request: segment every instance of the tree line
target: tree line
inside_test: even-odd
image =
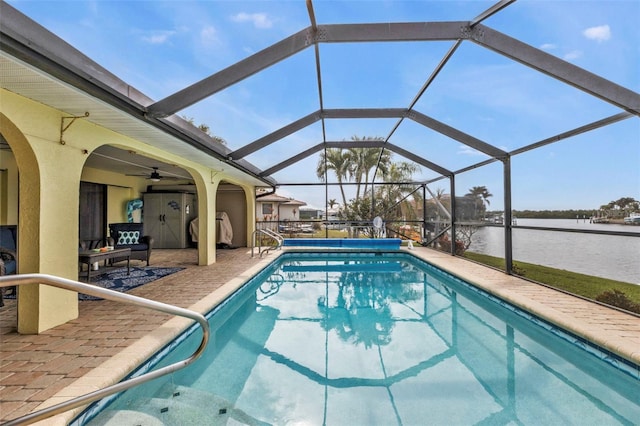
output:
[[[329,148],[320,155],[316,170],[316,174],[320,181],[326,181],[329,173],[334,174],[337,179],[341,200],[331,199],[326,201],[329,207],[339,206],[338,217],[349,220],[368,220],[377,215],[382,215],[388,220],[415,219],[415,211],[422,203],[422,191],[416,191],[416,185],[400,183],[412,181],[413,174],[419,171],[420,167],[413,163],[403,162],[395,162],[390,151],[378,148]],[[631,212],[640,211],[640,202],[631,197],[623,197],[594,209],[544,210],[513,210],[512,215],[518,218],[562,219],[590,218],[595,215],[615,218],[627,216]],[[473,186],[463,197],[456,197],[457,207],[456,220],[475,220],[494,215],[501,215],[504,211],[489,211],[491,194],[485,186]],[[437,219],[440,212],[436,203],[449,210],[450,199],[444,195],[444,190],[438,189],[434,197],[436,202],[427,204],[424,214],[426,218]],[[348,199],[344,189],[345,184],[356,184],[355,198]],[[352,141],[382,141],[382,137],[365,137],[351,136]],[[372,195],[372,182],[376,176],[382,181],[390,184],[377,186]]]
[[[593,216],[595,210],[577,209],[571,209],[569,210],[513,210],[512,215],[518,218],[554,219],[566,219],[585,218],[589,218]]]
[[[612,218],[616,218],[628,216],[632,212],[640,212],[640,202],[632,197],[623,197],[616,200],[614,200],[600,207],[600,216],[606,216]]]
[[[589,218],[595,215],[598,216],[612,218],[620,218],[630,215],[628,213],[640,211],[640,202],[631,197],[624,197],[612,201],[607,204],[601,206],[597,209],[580,209],[558,210],[513,210],[512,214],[519,218],[556,219],[564,219]],[[503,212],[487,212],[490,213],[499,214]]]

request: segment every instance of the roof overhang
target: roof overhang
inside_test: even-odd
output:
[[[179,116],[173,115],[161,119],[147,116],[146,109],[153,101],[93,61],[61,39],[4,2],[0,2],[0,66],[3,70],[1,87],[12,92],[56,109],[72,116],[86,116],[87,121],[215,170],[223,169],[229,177],[258,186],[274,186],[276,182],[268,177],[260,176],[260,170],[245,160],[234,161],[229,158],[230,150]]]

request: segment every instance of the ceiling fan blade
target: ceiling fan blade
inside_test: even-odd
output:
[[[152,167],[153,171],[149,173],[135,174],[126,174],[126,176],[130,176],[143,177],[152,181],[157,182],[161,180],[192,180],[186,177],[172,176],[163,175],[158,171],[158,167]]]

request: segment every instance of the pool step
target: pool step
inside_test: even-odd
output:
[[[181,386],[172,386],[168,389],[170,385],[166,385],[161,391],[171,396],[170,400],[199,409],[206,409],[207,415],[211,418],[215,419],[215,423],[206,423],[209,424],[239,424],[253,426],[267,426],[269,424],[253,418],[242,410],[237,408],[229,401],[219,396],[203,390]]]
[[[105,410],[90,422],[90,426],[117,426],[128,425],[151,426],[164,426],[164,423],[159,419],[151,415],[137,411],[131,410]]]
[[[224,416],[214,415],[208,406],[200,407],[180,402],[173,398],[162,399],[157,397],[143,401],[136,401],[126,410],[106,410],[91,421],[89,425],[112,426],[132,425],[149,426],[174,425],[187,426],[226,425],[228,421],[228,415]]]
[[[136,401],[132,401],[127,410],[106,410],[97,416],[89,425],[93,426],[138,425],[142,426],[175,425],[187,426],[192,425],[237,425],[264,426],[269,425],[250,416],[243,411],[234,407],[230,402],[218,396],[205,391],[181,386],[165,385],[156,393],[156,398]]]
[[[152,398],[136,409],[142,412],[149,414],[161,420],[166,425],[222,425],[227,424],[228,416],[227,414],[220,415],[214,404],[204,405],[199,406],[183,402],[176,398]]]

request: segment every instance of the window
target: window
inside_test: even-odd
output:
[[[271,203],[262,203],[262,214],[265,215],[271,215],[273,212],[273,204]]]
[[[79,209],[79,239],[86,242],[89,248],[93,248],[103,246],[106,241],[105,235],[107,186],[105,185],[92,183],[81,181],[80,186]]]

